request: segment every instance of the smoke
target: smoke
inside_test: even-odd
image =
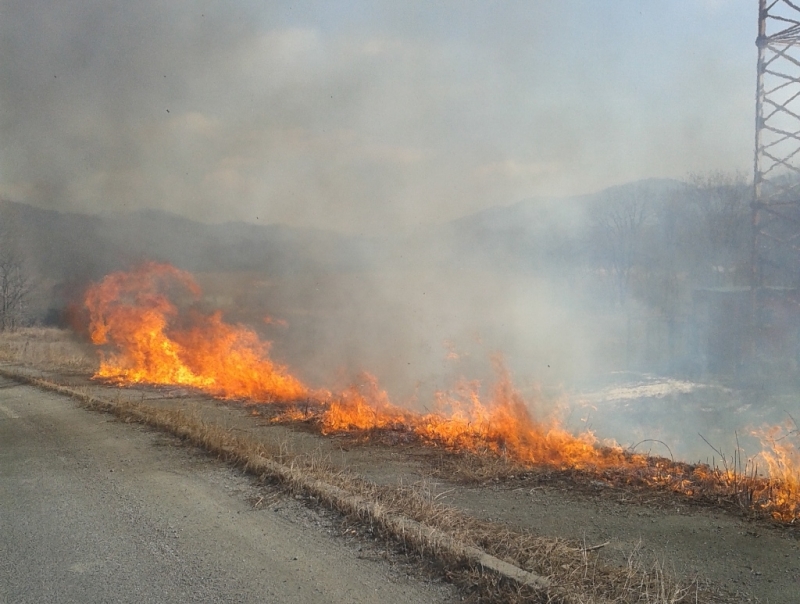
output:
[[[0,197],[54,210],[108,215],[86,226],[73,216],[58,236],[27,237],[26,248],[52,282],[69,283],[150,258],[196,270],[209,298],[232,318],[255,326],[274,344],[273,353],[312,385],[345,384],[363,369],[375,373],[395,399],[424,405],[431,392],[464,378],[491,380],[491,355],[501,352],[523,391],[544,388],[553,399],[591,377],[618,368],[664,367],[670,309],[640,294],[654,285],[641,279],[624,310],[607,285],[615,268],[593,250],[584,194],[645,177],[682,178],[688,173],[749,168],[752,151],[755,9],[719,0],[644,4],[630,0],[612,3],[312,2],[236,3],[74,0],[69,2],[0,1]],[[658,264],[659,248],[635,269],[682,289],[676,303],[686,310],[695,273]],[[149,207],[207,223],[204,229],[159,215],[126,214]],[[662,354],[630,346],[629,329],[662,347]],[[240,225],[209,225],[230,220],[275,227],[268,236],[252,234]]]
[[[5,0],[2,5],[2,65],[0,69],[0,126],[4,142],[0,157],[0,193],[6,198],[53,208],[92,212],[154,207],[212,222],[232,218],[261,223],[282,223],[366,234],[447,221],[490,206],[530,196],[579,193],[646,176],[682,176],[689,171],[746,166],[750,155],[752,46],[751,16],[724,4],[684,2],[658,8],[628,2],[607,6],[594,3],[507,3],[464,7],[462,3],[353,3],[333,7],[318,2],[219,5],[207,2],[28,2]]]

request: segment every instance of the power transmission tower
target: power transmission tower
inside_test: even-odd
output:
[[[800,286],[800,6],[789,0],[759,0],[758,37],[756,42],[758,49],[754,178],[754,198],[752,208],[753,230],[751,284],[757,316],[768,291],[777,291]]]

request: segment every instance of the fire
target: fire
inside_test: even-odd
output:
[[[588,432],[575,437],[553,420],[548,424],[535,421],[499,358],[495,360],[498,381],[488,401],[482,401],[479,382],[464,382],[452,391],[438,393],[432,413],[419,414],[393,403],[373,375],[363,373],[359,382],[332,398],[326,391],[311,391],[283,367],[277,366],[269,359],[269,343],[261,341],[251,329],[226,323],[219,311],[205,315],[189,304],[189,311],[182,311],[169,295],[195,303],[202,297],[200,288],[190,274],[165,264],[149,263],[133,271],[112,273],[88,290],[85,301],[90,314],[90,334],[93,344],[103,347],[100,367],[95,376],[125,383],[177,384],[195,387],[223,398],[243,398],[256,402],[312,400],[325,405],[320,420],[323,433],[377,429],[403,429],[428,442],[454,449],[495,452],[522,462],[575,466],[610,463],[608,452],[600,453],[594,435]]]
[[[112,273],[88,290],[85,300],[90,319],[89,332],[93,344],[104,347],[96,376],[126,383],[176,384],[200,388],[216,396],[227,398],[247,398],[255,401],[296,400],[309,396],[309,389],[283,367],[275,364],[269,359],[269,343],[262,342],[253,331],[245,327],[225,323],[219,311],[209,315],[194,309],[184,312],[169,298],[170,293],[196,302],[201,297],[201,290],[190,274],[168,265],[149,263],[134,271]]]
[[[463,383],[452,392],[440,392],[437,396],[437,412],[421,417],[414,431],[425,439],[441,443],[451,448],[478,452],[487,450],[527,464],[549,463],[559,466],[580,466],[599,463],[602,459],[594,435],[588,432],[575,436],[564,430],[556,419],[545,422],[535,421],[529,410],[529,406],[514,386],[509,375],[500,360],[495,359],[497,380],[487,401],[481,400],[480,383],[475,381]]]
[[[462,381],[450,390],[437,393],[430,412],[420,413],[394,403],[375,377],[364,372],[356,383],[335,396],[325,390],[312,390],[269,357],[270,345],[245,326],[227,324],[219,311],[209,314],[197,309],[202,292],[190,274],[165,264],[149,263],[134,271],[112,273],[89,289],[84,300],[89,311],[89,332],[92,342],[101,348],[101,364],[95,376],[122,383],[178,384],[198,388],[220,398],[242,398],[255,403],[306,401],[305,411],[288,409],[279,421],[316,421],[324,433],[382,430],[400,431],[422,442],[457,451],[499,455],[528,467],[545,464],[559,468],[585,470],[605,480],[664,488],[690,496],[732,497],[748,508],[761,510],[784,522],[800,519],[800,452],[789,439],[799,431],[774,428],[760,433],[765,449],[758,457],[769,470],[769,478],[757,475],[754,465],[748,466],[752,471],[691,465],[629,452],[614,444],[601,447],[592,431],[574,435],[553,418],[544,421],[534,417],[500,358],[494,359],[497,381],[486,394],[478,381]]]
[[[333,400],[320,418],[324,433],[379,429],[403,430],[414,434],[424,441],[451,449],[476,452],[492,452],[526,464],[551,464],[564,467],[603,466],[622,463],[626,459],[630,462],[635,456],[624,457],[621,447],[600,449],[594,435],[587,431],[575,437],[554,419],[547,423],[536,421],[530,413],[529,406],[514,386],[500,358],[495,358],[497,382],[488,401],[481,400],[480,383],[476,381],[461,383],[454,391],[437,393],[434,412],[426,414],[415,413],[392,403],[386,392],[380,389],[374,376],[363,374],[360,385],[351,387]]]
[[[792,520],[800,516],[800,450],[790,438],[798,434],[797,426],[773,426],[754,433],[761,439],[763,450],[758,456],[767,466],[770,479],[768,493],[762,494],[768,499],[773,518],[785,520]]]
[[[338,396],[332,400],[322,417],[323,433],[341,432],[345,431],[396,428],[404,429],[413,424],[417,416],[391,403],[388,394],[378,386],[377,378],[365,372],[360,379],[360,384],[352,385]]]

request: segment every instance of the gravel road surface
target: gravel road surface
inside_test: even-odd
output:
[[[251,501],[256,488],[251,481],[222,464],[178,446],[171,439],[136,426],[118,423],[105,415],[84,410],[65,398],[0,378],[0,603],[180,602],[369,603],[451,602],[454,594],[444,585],[421,581],[379,560],[366,559],[340,538],[267,509],[255,509]]]

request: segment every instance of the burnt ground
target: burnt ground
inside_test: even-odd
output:
[[[271,421],[277,408],[219,401],[185,389],[151,387],[121,388],[89,380],[85,374],[66,374],[18,368],[13,369],[70,386],[84,388],[103,398],[142,401],[152,405],[191,410],[206,420],[283,447],[289,453],[303,453],[319,457],[334,466],[355,472],[380,484],[425,484],[440,500],[476,516],[542,535],[566,538],[591,546],[600,546],[604,560],[621,565],[636,551],[660,561],[686,581],[695,578],[730,602],[797,603],[800,590],[800,527],[779,524],[767,518],[754,517],[729,502],[695,501],[677,493],[612,485],[574,473],[543,469],[514,474],[483,472],[479,478],[461,470],[471,462],[462,456],[408,442],[400,436],[322,436],[308,423],[277,424]]]

